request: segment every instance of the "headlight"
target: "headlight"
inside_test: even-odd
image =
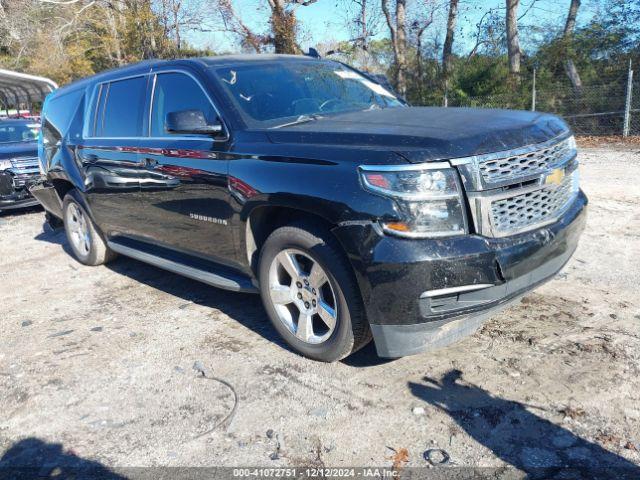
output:
[[[570,150],[576,150],[577,148],[576,139],[575,141],[575,136],[571,135],[567,140],[567,145]]]
[[[2,171],[8,169],[12,167],[12,164],[10,160],[0,160],[0,171]]]
[[[382,222],[382,227],[387,232],[406,237],[417,238],[439,237],[466,234],[466,226],[460,182],[456,171],[447,164],[440,163],[429,165],[388,167],[360,166],[360,174],[364,188],[372,192],[394,198],[400,219],[396,222]]]

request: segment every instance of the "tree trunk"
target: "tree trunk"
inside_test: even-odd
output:
[[[395,22],[388,7],[388,0],[382,0],[381,5],[390,33],[391,41],[393,49],[395,66],[396,66],[395,87],[398,93],[404,97],[406,94],[406,0],[396,0]]]
[[[176,50],[179,52],[181,49],[181,28],[179,15],[182,6],[180,0],[172,5],[173,9],[173,19],[175,34]]]
[[[519,0],[506,0],[506,22],[507,44],[509,64],[509,71],[511,79],[514,83],[519,83],[520,79],[520,69],[521,53],[518,34],[517,15],[519,4]]]
[[[397,53],[397,88],[399,93],[402,97],[406,97],[406,72],[407,68],[406,63],[406,0],[396,0],[396,31]]]
[[[580,6],[581,2],[580,0],[571,0],[569,11],[565,25],[564,32],[564,37],[572,36],[575,28],[577,13]]]
[[[576,67],[572,58],[572,48],[571,43],[573,39],[573,33],[575,29],[577,13],[581,3],[581,0],[571,0],[571,2],[564,30],[563,36],[565,48],[567,52],[567,59],[565,63],[565,71],[576,93],[581,93],[582,87],[581,79]]]
[[[296,31],[297,27],[296,18],[294,12],[286,12],[284,0],[274,0],[271,4],[272,11],[271,16],[271,24],[275,53],[282,54],[294,54],[298,53],[296,41]]]
[[[111,36],[113,40],[112,44],[113,52],[109,52],[110,56],[114,56],[118,66],[122,66],[124,63],[122,52],[120,33],[117,22],[116,17],[116,13],[112,10],[113,6],[109,5],[104,8],[105,15]],[[117,14],[119,15],[119,11]]]
[[[457,19],[458,7],[459,0],[450,0],[446,34],[443,49],[442,63],[443,69],[443,83],[445,91],[448,90],[449,84],[449,80],[452,70],[452,48],[454,39],[455,27]]]

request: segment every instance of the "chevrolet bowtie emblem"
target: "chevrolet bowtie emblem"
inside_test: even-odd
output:
[[[558,168],[559,169],[554,169],[550,174],[546,176],[544,183],[547,184],[551,184],[560,185],[565,176],[565,174],[564,169]]]

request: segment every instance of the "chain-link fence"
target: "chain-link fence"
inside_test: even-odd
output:
[[[447,106],[494,108],[526,109],[557,114],[561,116],[568,122],[577,135],[640,135],[640,72],[636,76],[630,71],[624,71],[616,78],[602,84],[584,85],[579,89],[574,89],[569,85],[546,89],[538,89],[531,87],[526,91],[515,94],[504,94],[478,97],[456,98],[447,99]]]

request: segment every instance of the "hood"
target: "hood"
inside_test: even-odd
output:
[[[506,150],[546,141],[569,131],[567,125],[555,115],[524,111],[460,108],[408,107],[354,112],[327,116],[314,121],[267,131],[269,138],[275,143],[323,144],[336,146],[370,148],[391,150],[401,155],[411,162],[416,162],[463,157]]]
[[[0,143],[0,160],[9,159],[19,157],[38,157],[38,147],[37,142],[22,142]]]

